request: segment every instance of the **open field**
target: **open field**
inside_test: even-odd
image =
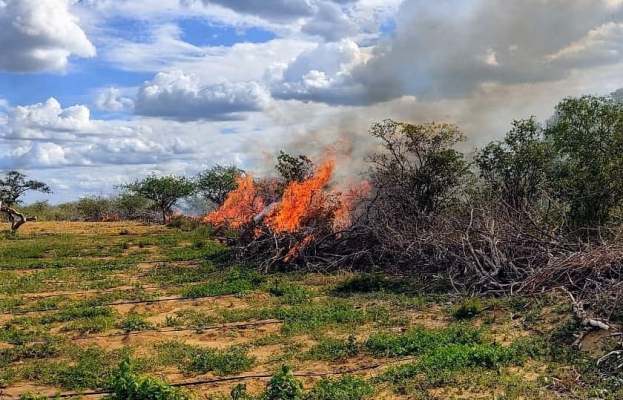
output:
[[[201,399],[228,397],[233,386],[244,382],[251,394],[261,393],[272,374],[286,363],[303,383],[310,399],[551,399],[622,398],[617,378],[602,379],[595,360],[615,344],[608,334],[596,332],[585,337],[581,352],[570,347],[576,327],[566,297],[468,299],[421,291],[421,285],[404,278],[393,279],[347,273],[330,275],[290,273],[262,275],[247,267],[223,264],[227,249],[210,238],[208,230],[198,229],[190,231],[129,223],[27,223],[17,236],[0,239],[0,399],[36,398],[27,394],[97,399],[106,396],[110,379],[121,360],[129,354],[140,373],[161,378]]]

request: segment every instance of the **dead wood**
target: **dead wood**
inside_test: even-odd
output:
[[[0,201],[0,212],[6,215],[11,225],[11,232],[16,232],[24,223],[32,221],[36,221],[38,219],[35,217],[29,217],[19,212],[15,209],[7,205]]]

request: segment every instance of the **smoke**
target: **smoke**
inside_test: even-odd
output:
[[[395,32],[372,47],[359,49],[364,56],[356,54],[357,49],[351,46],[345,59],[342,45],[336,46],[337,52],[324,70],[321,58],[306,59],[319,52],[311,52],[292,62],[287,74],[278,85],[279,95],[293,100],[277,102],[266,112],[277,131],[247,145],[249,151],[263,150],[262,172],[270,171],[277,151],[282,149],[295,154],[306,154],[318,161],[329,152],[335,152],[337,180],[350,176],[359,176],[366,171],[365,156],[379,147],[367,132],[371,124],[387,118],[413,123],[428,122],[445,122],[457,124],[468,137],[461,150],[468,153],[492,140],[502,137],[509,129],[513,120],[533,116],[542,121],[550,117],[556,104],[564,97],[587,94],[606,95],[623,86],[623,2],[607,0],[529,0],[518,2],[503,0],[442,0],[433,2],[424,0],[406,0],[398,11]],[[308,76],[322,77],[314,86],[304,85]],[[299,79],[292,74],[299,71],[306,76]],[[288,95],[287,88],[296,88],[295,94]],[[326,45],[319,54],[331,53]]]

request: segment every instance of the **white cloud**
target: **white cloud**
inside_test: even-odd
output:
[[[131,111],[134,107],[134,103],[132,99],[123,95],[121,90],[118,88],[110,87],[102,90],[97,94],[95,101],[97,108],[104,111],[115,112]]]
[[[343,11],[341,7],[331,2],[326,1],[319,4],[316,14],[303,25],[302,32],[322,37],[327,41],[335,41],[355,35],[358,31],[358,27]]]
[[[47,139],[52,137],[62,139],[73,137],[75,133],[88,130],[93,127],[90,117],[90,111],[87,107],[80,105],[62,108],[59,102],[54,98],[50,98],[46,102],[25,106],[16,106],[8,115],[8,121],[3,132],[0,128],[0,133],[4,138],[23,139]]]
[[[96,50],[79,24],[78,18],[71,13],[68,0],[2,0],[0,4],[0,47],[0,69],[13,72],[62,71],[67,67],[69,56],[88,57],[95,56]]]
[[[153,80],[145,83],[140,89],[135,104],[135,112],[140,115],[165,117],[180,120],[234,120],[243,118],[239,113],[263,110],[269,100],[269,95],[263,87],[255,82],[240,82],[203,85],[196,76],[187,74],[181,71],[159,72]]]
[[[113,121],[91,120],[89,107],[79,105],[63,108],[56,99],[50,98],[47,102],[10,108],[6,116],[0,119],[0,151],[0,168],[56,168],[66,166],[88,166],[112,164],[138,164],[155,163],[192,153],[194,147],[176,137],[168,136],[166,132],[154,132],[151,127],[129,121]]]
[[[364,63],[369,57],[368,53],[351,40],[346,39],[339,42],[319,44],[316,48],[304,52],[283,69],[275,68],[269,77],[272,95],[280,99],[294,99],[304,101],[313,101],[354,105],[367,103],[367,89],[359,83],[353,80],[351,75],[353,68]]]

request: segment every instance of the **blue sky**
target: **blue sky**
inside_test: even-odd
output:
[[[376,120],[393,118],[412,122],[442,120],[458,124],[466,133],[468,151],[504,134],[512,119],[533,115],[547,119],[559,98],[587,93],[607,94],[623,86],[623,2],[619,0],[529,0],[518,2],[499,0],[277,0],[273,2],[234,0],[4,0],[0,6],[0,85],[0,170],[19,169],[52,185],[55,194],[27,198],[61,202],[87,195],[114,194],[115,186],[146,174],[194,174],[217,163],[235,163],[258,174],[269,173],[273,156],[280,148],[319,157],[327,146],[348,148],[343,174],[354,173],[363,166],[359,161],[374,145],[367,134],[367,127]]]

